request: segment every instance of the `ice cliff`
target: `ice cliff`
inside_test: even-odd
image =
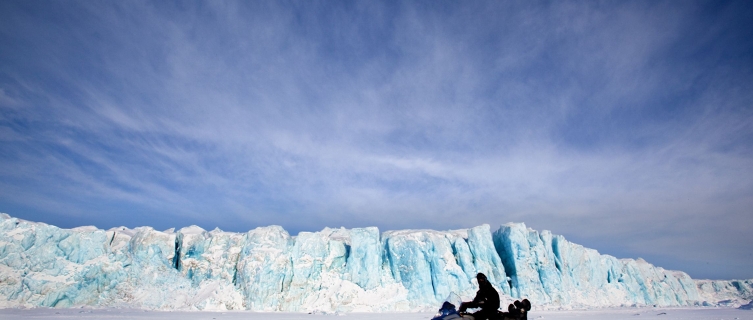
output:
[[[453,291],[468,299],[476,290],[474,275],[483,272],[503,296],[503,305],[512,299],[526,297],[538,307],[677,306],[746,302],[753,297],[753,281],[695,281],[683,272],[665,270],[641,260],[618,259],[570,242],[548,231],[536,232],[522,224],[506,224],[493,232],[488,225],[456,231],[413,230],[379,232],[378,228],[328,229],[291,236],[279,226],[262,227],[243,233],[204,230],[195,226],[177,230],[157,231],[149,227],[102,230],[92,227],[68,229],[23,220],[2,214],[0,218],[0,307],[65,307],[80,306],[215,310],[240,309],[263,311],[397,311],[432,310]]]

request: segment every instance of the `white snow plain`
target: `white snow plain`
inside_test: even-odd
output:
[[[60,309],[56,308],[35,308],[31,309],[0,309],[0,319],[95,319],[137,319],[142,320],[174,319],[191,320],[195,319],[230,320],[236,319],[253,320],[411,320],[428,320],[433,317],[433,313],[355,313],[333,314],[284,313],[240,311],[212,312],[200,311],[193,312],[179,311],[151,311],[131,309],[99,309],[77,308]],[[642,320],[652,319],[667,320],[681,319],[694,320],[740,320],[753,319],[753,311],[729,308],[627,308],[620,309],[571,310],[563,311],[532,311],[529,315],[529,320],[567,320],[571,319],[586,320],[619,319]]]

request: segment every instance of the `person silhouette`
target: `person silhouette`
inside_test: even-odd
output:
[[[459,311],[463,315],[468,308],[479,308],[482,309],[470,315],[476,320],[480,320],[495,319],[499,317],[497,309],[499,308],[500,304],[499,295],[483,273],[478,273],[476,277],[478,282],[479,288],[473,301],[461,303]]]

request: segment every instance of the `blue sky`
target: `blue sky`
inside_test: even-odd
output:
[[[330,227],[378,226],[382,230],[410,228],[455,229],[487,223],[494,228],[506,222],[523,222],[537,230],[548,229],[582,245],[622,258],[643,258],[659,266],[686,271],[694,278],[753,278],[753,65],[753,5],[747,1],[604,1],[507,2],[407,1],[217,1],[195,2],[137,1],[1,1],[0,6],[0,211],[20,218],[69,227],[92,225],[102,228],[149,225],[159,229],[192,225],[241,232],[265,225],[281,225],[293,234]]]

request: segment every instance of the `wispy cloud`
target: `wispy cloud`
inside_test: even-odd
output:
[[[40,4],[9,1],[0,8],[0,143],[0,211],[37,220],[80,224],[179,227],[190,224],[242,231],[261,225],[280,224],[294,232],[329,227],[431,228],[446,229],[521,220],[536,229],[549,229],[604,252],[626,257],[653,257],[664,266],[686,270],[697,276],[748,277],[753,258],[729,242],[749,243],[753,187],[751,65],[743,54],[751,49],[751,37],[737,24],[747,21],[738,4],[610,3],[357,3],[203,2],[178,7],[158,2]],[[731,261],[722,274],[705,268],[698,255]]]

